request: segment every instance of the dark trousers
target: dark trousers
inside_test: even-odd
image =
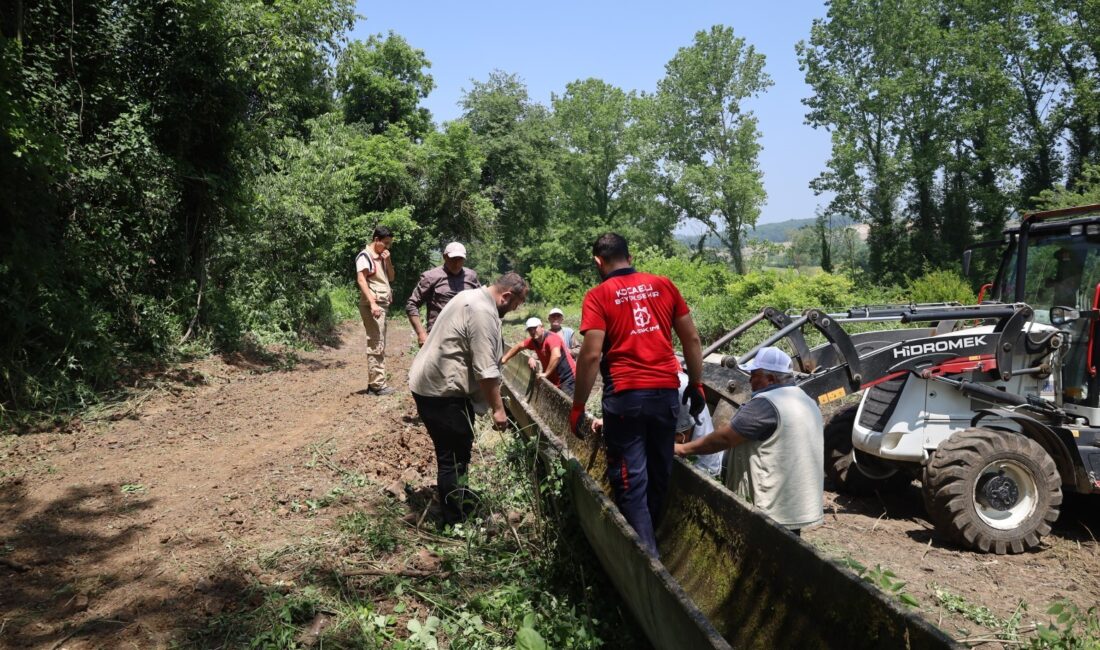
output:
[[[651,555],[657,556],[655,533],[666,497],[671,470],[675,429],[680,406],[677,389],[657,389],[624,391],[603,397],[603,436],[607,447],[608,479],[613,489],[615,501],[621,512],[640,537],[644,546]]]
[[[431,397],[414,394],[413,395],[419,416],[424,424],[433,442],[437,461],[437,485],[445,524],[461,523],[476,505],[475,496],[467,489],[467,471],[472,451],[474,410],[470,400],[462,397]]]

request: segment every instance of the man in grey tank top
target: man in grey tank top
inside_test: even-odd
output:
[[[798,535],[802,528],[818,524],[823,520],[823,418],[816,402],[793,383],[791,358],[779,348],[767,347],[760,350],[753,359],[739,367],[749,373],[753,395],[728,423],[708,436],[674,446],[676,456],[702,455],[731,448],[726,485],[747,500],[781,525]]]

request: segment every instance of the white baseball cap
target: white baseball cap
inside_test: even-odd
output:
[[[560,315],[564,316],[563,312],[561,309],[557,308],[552,308],[549,312],[548,316]]]
[[[444,256],[451,258],[461,258],[465,259],[467,256],[465,246],[458,242],[450,242],[445,248],[443,252]]]
[[[773,347],[765,347],[758,351],[756,355],[746,364],[739,364],[739,367],[746,372],[751,372],[755,370],[762,370],[779,373],[788,373],[792,372],[792,361],[789,355],[779,348]]]
[[[535,317],[530,317],[526,322],[525,328],[528,329],[541,326],[543,322],[539,318]]]

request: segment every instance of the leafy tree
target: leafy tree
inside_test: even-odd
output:
[[[227,242],[249,227],[252,176],[284,134],[301,132],[301,120],[328,107],[326,68],[354,14],[348,0],[290,0],[278,3],[243,3],[232,0],[174,3],[144,0],[119,4],[98,0],[74,4],[49,0],[16,6],[13,29],[6,6],[0,48],[0,154],[2,213],[0,232],[0,367],[0,421],[13,409],[54,409],[90,399],[129,366],[171,355],[182,341],[197,332],[216,330],[227,303],[221,290],[244,265],[226,259]]]
[[[679,210],[681,218],[699,221],[726,246],[736,272],[745,272],[741,249],[744,228],[754,225],[765,197],[757,158],[760,148],[756,117],[741,104],[766,90],[773,83],[764,71],[765,57],[726,26],[716,25],[706,31],[697,32],[692,45],[681,49],[666,66],[666,76],[659,81],[656,102],[657,134],[664,147],[664,174],[667,180],[668,199]]]
[[[801,67],[814,94],[803,101],[809,109],[806,120],[812,125],[832,130],[832,153],[825,171],[810,184],[817,193],[830,191],[836,194],[826,209],[829,214],[848,214],[871,225],[869,240],[872,272],[890,279],[907,268],[907,230],[895,216],[905,183],[902,156],[905,143],[895,127],[899,103],[897,62],[889,45],[906,26],[893,21],[893,7],[886,9],[869,0],[839,0],[830,5],[828,19],[815,19],[808,42],[800,42],[797,47]]]
[[[563,148],[560,160],[562,185],[569,202],[567,211],[575,217],[588,218],[595,217],[608,226],[618,211],[618,199],[627,180],[624,171],[632,157],[628,135],[631,124],[631,103],[634,96],[601,80],[590,78],[569,83],[561,96],[553,95],[552,102],[555,133]]]
[[[1087,165],[1086,163],[1072,191],[1064,186],[1059,186],[1051,190],[1047,190],[1040,194],[1036,201],[1036,207],[1043,210],[1049,210],[1086,205],[1100,204],[1100,164]]]
[[[371,133],[383,133],[393,126],[399,126],[415,139],[423,138],[432,127],[430,112],[419,104],[434,88],[434,80],[426,71],[431,65],[422,50],[411,47],[405,39],[391,31],[384,39],[381,34],[369,36],[366,42],[353,41],[344,52],[337,67],[336,82],[342,102],[346,122],[361,122],[367,125]]]
[[[497,71],[492,72],[485,82],[474,81],[462,99],[463,117],[477,137],[478,148],[486,155],[480,182],[498,214],[496,238],[499,254],[497,266],[501,270],[519,267],[521,260],[520,251],[534,236],[543,237],[542,229],[547,225],[556,190],[554,167],[557,149],[551,138],[550,114],[546,108],[530,100],[524,83],[516,75]]]
[[[489,249],[497,226],[497,214],[492,202],[479,185],[485,158],[469,125],[462,121],[455,121],[447,124],[441,132],[434,132],[427,137],[419,151],[418,167],[424,194],[417,209],[417,220],[424,225],[431,243],[440,249],[448,241],[478,242],[479,246],[469,247],[468,252],[471,257],[466,261],[472,266],[482,261],[492,261],[482,252]]]

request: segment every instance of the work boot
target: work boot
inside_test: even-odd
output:
[[[370,391],[373,394],[377,396],[383,396],[390,395],[396,392],[394,388],[386,386],[381,388],[371,388]]]

